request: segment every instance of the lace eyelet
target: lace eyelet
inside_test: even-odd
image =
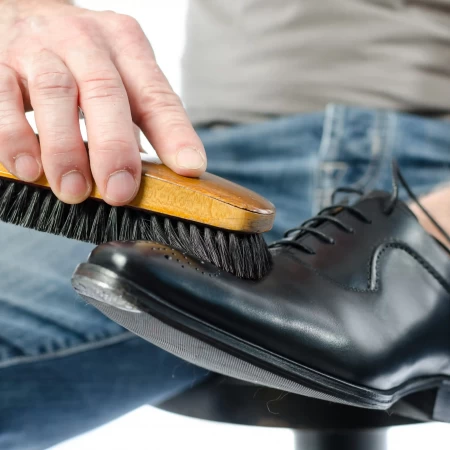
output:
[[[331,239],[327,242],[331,245],[335,245],[336,243],[335,239]]]

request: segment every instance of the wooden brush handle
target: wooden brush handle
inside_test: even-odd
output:
[[[251,233],[260,233],[271,230],[275,216],[275,208],[272,203],[261,196],[245,188],[217,176],[207,173],[197,178],[189,178],[177,174],[159,162],[148,160],[147,155],[141,153],[143,169],[141,184],[138,194],[129,205],[136,208],[150,211],[232,231]],[[11,175],[5,167],[0,164],[0,178],[18,179]],[[47,180],[44,176],[32,184],[44,187],[50,187]],[[98,188],[94,185],[90,198],[101,199]]]

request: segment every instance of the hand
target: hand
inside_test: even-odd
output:
[[[78,203],[89,197],[94,179],[106,203],[113,205],[124,205],[133,199],[139,186],[141,175],[141,165],[138,146],[133,128],[133,122],[139,126],[152,144],[163,163],[179,174],[187,176],[199,176],[206,168],[206,157],[203,145],[189,121],[181,103],[156,63],[153,51],[137,21],[130,17],[110,12],[95,12],[75,7],[57,0],[21,1],[0,0],[0,162],[12,173],[22,180],[30,182],[39,178],[44,171],[52,189],[59,199],[67,203]],[[89,158],[79,130],[78,105],[85,114],[89,144]],[[35,117],[39,134],[40,146],[25,117],[25,111],[35,110]]]
[[[420,198],[420,202],[422,205],[439,224],[443,228],[446,233],[450,235],[450,187],[446,187],[437,190]],[[414,213],[425,230],[439,240],[445,245],[450,248],[450,243],[446,238],[432,223],[415,203],[408,206]]]

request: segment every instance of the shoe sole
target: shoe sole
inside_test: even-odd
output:
[[[382,391],[359,386],[333,377],[289,360],[214,327],[157,297],[149,294],[130,281],[121,277],[112,271],[90,263],[85,263],[78,266],[72,278],[72,284],[77,293],[111,319],[148,341],[181,358],[206,369],[249,382],[319,399],[370,409],[387,410],[399,400],[415,392],[437,389],[431,420],[450,422],[450,377],[429,377],[412,380],[405,384],[389,391]]]

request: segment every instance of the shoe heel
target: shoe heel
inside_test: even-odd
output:
[[[432,417],[433,420],[444,422],[450,422],[450,381],[444,381],[438,389],[437,392],[433,410]]]

